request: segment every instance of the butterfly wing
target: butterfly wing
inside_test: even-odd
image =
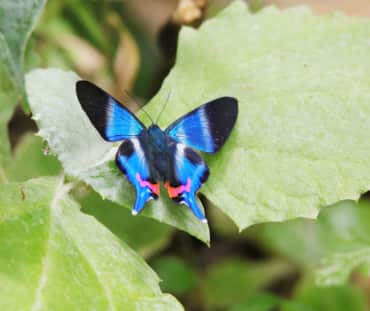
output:
[[[138,214],[144,207],[147,202],[152,199],[156,199],[159,195],[160,188],[159,183],[155,181],[155,176],[151,167],[147,160],[147,151],[146,146],[140,138],[131,138],[124,141],[119,148],[116,157],[116,163],[119,168],[127,177],[130,183],[134,185],[136,192],[136,199],[132,213],[134,215]]]
[[[236,121],[238,110],[237,99],[230,97],[221,97],[202,105],[174,122],[166,129],[166,133],[173,139],[178,142],[203,152],[212,153],[216,152],[224,143],[228,137]]]
[[[107,93],[89,81],[81,80],[76,83],[76,93],[83,110],[84,110],[90,120],[102,137],[104,139],[108,141],[118,141],[126,139],[130,137],[139,135],[145,127],[133,114]]]
[[[165,181],[165,187],[167,190],[170,198],[179,203],[182,203],[188,206],[193,212],[197,218],[204,222],[208,221],[200,209],[196,202],[196,193],[201,186],[207,179],[209,174],[209,170],[205,162],[198,153],[183,144],[175,143],[172,152],[171,150],[173,169],[173,175],[169,180]]]

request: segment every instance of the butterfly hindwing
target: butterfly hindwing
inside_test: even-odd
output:
[[[98,87],[92,83],[84,80],[76,82],[76,94],[83,109],[94,126],[103,138],[108,141],[118,141],[126,139],[130,137],[139,135],[140,133],[145,127],[135,116],[115,99]]]
[[[185,115],[170,125],[166,130],[167,135],[168,135],[176,141],[203,152],[212,153],[216,152],[224,143],[228,137],[236,121],[238,110],[237,99],[230,97],[220,97],[201,106]]]
[[[177,202],[187,205],[200,220],[206,223],[207,221],[203,213],[200,209],[196,201],[196,193],[201,186],[207,179],[209,174],[209,170],[203,158],[196,152],[183,144],[176,143],[171,153],[173,158],[172,159],[174,174],[172,180],[165,181],[165,186],[168,192],[170,198]]]
[[[116,163],[119,168],[127,177],[130,183],[134,185],[136,192],[136,199],[132,213],[134,215],[138,214],[144,207],[147,202],[152,199],[156,199],[159,195],[160,188],[158,182],[156,181],[150,165],[147,160],[146,153],[146,146],[141,142],[140,138],[132,138],[124,141],[119,148],[116,157]]]

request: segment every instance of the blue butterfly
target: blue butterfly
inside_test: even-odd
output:
[[[82,80],[76,83],[76,91],[80,104],[90,120],[103,139],[110,142],[123,141],[118,150],[115,159],[117,166],[135,188],[136,192],[136,200],[132,211],[132,215],[137,215],[149,200],[158,198],[160,191],[160,181],[167,190],[170,198],[179,203],[187,205],[202,222],[207,223],[207,219],[198,206],[195,197],[198,190],[207,179],[209,175],[209,170],[204,160],[194,149],[207,153],[215,153],[220,149],[228,137],[236,121],[238,110],[237,99],[230,97],[221,97],[204,104],[188,113],[174,122],[164,131],[154,124],[146,128],[142,122],[115,99],[98,87],[90,82]]]

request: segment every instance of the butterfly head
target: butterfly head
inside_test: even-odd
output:
[[[157,124],[152,124],[152,125],[148,127],[148,130],[149,134],[155,135],[161,132],[163,133],[163,132]]]

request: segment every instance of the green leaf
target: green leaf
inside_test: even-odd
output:
[[[28,179],[35,178],[39,176],[50,176],[59,174],[61,171],[61,167],[59,161],[52,155],[46,155],[44,149],[46,149],[41,138],[34,135],[34,134],[29,133],[24,135],[18,143],[14,151],[13,159],[6,169],[7,174],[12,181],[25,181]]]
[[[40,178],[24,183],[10,183],[0,189],[0,285],[1,291],[0,310],[150,310],[154,306],[160,310],[183,310],[178,302],[170,295],[162,294],[158,285],[159,279],[140,257],[94,219],[80,212],[78,204],[67,195],[69,185],[63,185],[54,178]]]
[[[239,305],[231,309],[231,311],[270,311],[274,310],[291,311],[345,311],[349,310],[354,311],[363,311],[367,310],[365,297],[357,288],[348,286],[317,287],[309,286],[289,300],[285,300],[270,294],[258,294]]]
[[[7,124],[13,112],[14,107],[23,99],[24,92],[23,87],[23,56],[26,41],[46,1],[46,0],[17,0],[13,1],[2,1],[0,8],[0,140],[2,143],[0,145],[0,182],[7,179],[3,169],[9,164],[10,159],[9,144],[7,130]]]
[[[4,168],[10,163],[10,148],[8,136],[7,124],[12,114],[16,102],[19,98],[17,94],[16,95],[17,85],[14,76],[12,58],[4,37],[0,32],[0,141],[2,142],[0,145],[0,182],[7,180]]]
[[[197,30],[185,26],[180,33],[176,64],[164,82],[162,88],[146,109],[152,115],[156,115],[171,90],[171,103],[162,116],[160,126],[166,126],[188,111],[205,102],[221,96],[233,96],[239,100],[239,114],[235,129],[219,154],[206,157],[212,174],[202,190],[208,199],[234,220],[240,229],[260,222],[285,220],[297,217],[315,218],[320,208],[345,199],[357,199],[361,193],[370,188],[369,144],[370,120],[370,20],[352,18],[339,14],[317,17],[304,7],[292,8],[281,11],[271,6],[254,15],[250,14],[242,1],[235,1],[216,17],[207,21]]]
[[[23,55],[26,41],[27,40],[38,17],[46,2],[45,0],[16,0],[14,1],[6,1],[2,2],[0,10],[0,31],[3,35],[14,61],[14,64],[20,74],[22,72]],[[22,80],[22,73],[20,77]]]
[[[325,233],[326,245],[326,253],[316,274],[316,279],[319,284],[327,285],[344,283],[348,278],[352,271],[362,265],[370,269],[370,204],[367,202],[356,204],[352,202],[344,202],[328,209],[323,210],[318,219],[318,225],[322,228]]]
[[[270,311],[280,305],[281,299],[276,296],[269,294],[265,293],[267,294],[258,294],[255,296],[249,299],[245,302],[232,308],[230,311]]]
[[[358,289],[348,286],[333,286],[331,287],[309,287],[294,297],[294,301],[284,303],[282,309],[284,311],[349,311],[347,310],[356,311],[363,311],[367,310],[365,297]]]
[[[79,201],[82,207],[82,211],[93,216],[117,236],[127,243],[132,248],[141,255],[145,257],[148,257],[162,249],[169,243],[172,231],[173,231],[170,226],[160,223],[150,218],[144,217],[133,217],[128,209],[121,208],[119,205],[107,200],[103,200],[96,192],[92,192],[92,193],[80,199]]]
[[[178,295],[184,295],[195,286],[196,282],[196,276],[191,267],[183,260],[179,258],[172,256],[165,256],[157,259],[153,261],[151,265],[160,277],[162,281],[160,284],[162,290],[168,292]]]
[[[366,267],[370,268],[370,204],[367,202],[356,203],[351,201],[345,201],[323,209],[320,213],[317,221],[299,219],[277,224],[265,224],[257,228],[254,233],[265,246],[286,257],[302,265],[305,269],[310,270],[315,269],[317,283],[323,285],[340,284],[346,281],[352,271],[362,265]]]
[[[131,209],[133,205],[135,193],[134,189],[115,165],[114,158],[118,145],[103,141],[82,110],[75,93],[75,82],[80,79],[75,73],[54,69],[43,70],[39,69],[33,71],[26,76],[26,88],[29,101],[34,117],[40,129],[39,135],[47,141],[51,149],[61,161],[66,173],[82,180],[93,187],[103,197]],[[157,201],[149,203],[142,214],[186,231],[203,241],[209,244],[209,231],[208,226],[200,222],[186,207],[173,203],[162,194],[162,198]]]
[[[255,295],[257,291],[269,285],[283,276],[291,272],[291,268],[287,263],[279,261],[270,261],[255,263],[249,262],[236,258],[231,258],[215,264],[207,271],[207,275],[204,283],[202,287],[204,294],[206,305],[211,309],[224,308],[238,305]]]
[[[202,189],[209,200],[234,220],[240,229],[259,222],[284,220],[299,217],[316,218],[320,207],[345,199],[355,199],[370,186],[370,168],[367,164],[370,146],[367,142],[369,130],[370,72],[369,44],[370,20],[347,18],[343,15],[315,16],[303,7],[281,11],[271,7],[251,16],[243,3],[238,0],[216,17],[206,22],[197,30],[185,27],[180,34],[176,65],[166,79],[161,90],[150,103],[148,110],[151,115],[157,115],[171,90],[171,104],[163,115],[160,124],[164,127],[186,112],[202,103],[220,96],[230,95],[239,99],[240,112],[236,126],[229,140],[219,154],[207,157],[212,175]],[[49,143],[62,161],[67,172],[84,180],[105,197],[126,206],[131,206],[133,191],[109,164],[115,152],[102,142],[96,142],[96,133],[85,130],[91,125],[81,121],[80,113],[74,110],[62,123],[49,115],[53,113],[61,120],[61,110],[51,112],[51,99],[63,98],[69,101],[68,105],[59,101],[61,107],[76,105],[72,83],[63,84],[64,78],[55,76],[50,72],[29,75],[34,87],[29,89],[35,113],[50,121],[40,119],[41,134],[50,138]],[[203,240],[208,240],[208,234],[189,211],[165,200],[151,205],[145,210],[148,215],[187,231]],[[67,134],[60,128],[52,134],[51,128],[60,125],[69,130]],[[72,127],[78,135],[69,144]],[[64,143],[51,142],[56,138]],[[78,78],[70,74],[71,80]],[[86,144],[92,144],[93,150]]]
[[[252,236],[258,240],[260,245],[271,250],[281,256],[283,256],[307,269],[311,269],[318,266],[320,260],[325,254],[325,250],[328,245],[325,233],[322,227],[319,226],[316,221],[305,219],[295,219],[280,223],[269,223],[260,225],[256,227],[249,233],[247,228],[246,234],[248,237]]]

